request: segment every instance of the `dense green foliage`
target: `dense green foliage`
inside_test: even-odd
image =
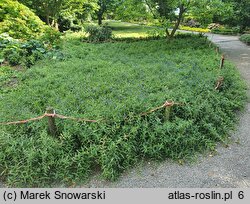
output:
[[[33,65],[35,61],[42,58],[44,53],[46,52],[46,50],[44,46],[41,42],[34,40],[23,43],[18,42],[14,43],[14,41],[10,41],[10,43],[4,45],[7,47],[3,48],[3,56],[6,61],[12,66],[21,64],[29,67],[29,66]],[[1,38],[0,36],[0,40],[1,42]]]
[[[240,40],[245,43],[249,45],[250,45],[250,34],[244,34],[240,36]]]
[[[45,22],[49,25],[54,26],[52,27],[57,27],[57,21],[64,2],[70,1],[68,0],[18,0],[22,3],[28,6],[33,9],[36,13],[38,15],[43,18]]]
[[[239,27],[228,28],[226,27],[217,27],[219,28],[215,28],[210,31],[215,34],[230,35],[235,35],[239,33],[240,31]]]
[[[223,22],[232,26],[239,26],[242,33],[247,27],[250,27],[250,1],[248,0],[225,0],[225,2],[227,2],[231,3],[233,11],[233,12],[228,14],[224,20]],[[219,18],[218,20],[220,20]]]
[[[123,1],[116,7],[115,12],[114,18],[118,20],[120,20],[128,22],[135,22],[146,23],[152,21],[153,17],[151,12],[147,9],[147,6],[144,1],[132,0],[125,0],[127,1]]]
[[[199,36],[188,36],[184,35],[171,41],[161,40],[144,40],[133,42],[99,43],[101,44],[82,43],[77,39],[66,40],[63,51],[67,59],[55,64],[48,60],[44,60],[25,72],[14,75],[18,85],[10,89],[10,83],[2,83],[1,89],[0,112],[1,122],[28,118],[43,114],[47,106],[55,107],[57,113],[65,115],[93,119],[104,119],[97,123],[88,123],[56,119],[59,133],[57,139],[47,134],[47,120],[43,120],[22,125],[1,126],[0,133],[0,174],[7,184],[11,186],[41,187],[61,182],[71,185],[73,182],[82,181],[88,177],[94,169],[99,168],[104,178],[114,180],[123,171],[130,167],[143,158],[158,160],[162,160],[166,158],[179,159],[186,159],[198,152],[206,150],[214,150],[216,142],[225,140],[230,129],[234,127],[235,121],[235,111],[242,107],[245,97],[244,85],[238,73],[230,63],[226,62],[224,69],[218,69],[220,57],[216,55],[215,49],[206,39]],[[183,103],[183,106],[173,106],[169,121],[164,121],[164,110],[159,110],[142,118],[139,114],[163,104],[167,99]],[[214,89],[218,76],[224,76],[225,80],[223,86],[218,90]],[[8,68],[1,69],[1,80],[5,80],[11,73]]]
[[[94,123],[57,119],[57,137],[48,134],[46,119],[21,125],[0,125],[0,179],[5,181],[9,186],[26,187],[42,187],[63,183],[69,185],[86,180],[97,168],[105,179],[115,180],[122,172],[143,159],[162,160],[168,158],[175,160],[184,160],[193,157],[197,152],[214,151],[217,142],[226,142],[229,131],[234,127],[236,121],[235,112],[242,108],[246,97],[245,86],[233,65],[226,61],[224,69],[219,69],[220,56],[216,53],[214,45],[201,35],[178,35],[172,40],[163,40],[164,35],[172,39],[185,18],[185,22],[181,28],[192,31],[207,32],[206,26],[211,22],[217,22],[209,26],[213,33],[226,34],[234,34],[247,29],[250,17],[249,0],[75,0],[0,0],[0,122],[20,120],[42,115],[48,106],[54,107],[57,113],[78,118],[96,119],[100,122]],[[131,21],[139,21],[139,24],[124,23],[116,21],[107,21],[109,26],[86,26],[84,32],[63,36],[56,30],[83,31],[83,25],[91,25],[96,19],[100,25],[104,19],[115,19]],[[167,99],[180,103],[167,112],[163,108],[148,114],[141,114],[155,107],[161,106]],[[250,38],[248,34],[240,36],[241,41],[250,44]],[[219,88],[215,89],[216,82],[222,75],[225,79]],[[58,50],[62,37],[65,41],[61,45],[62,52]],[[138,26],[149,22],[152,26]],[[87,36],[89,41],[85,42],[83,36]],[[51,29],[46,23],[56,29]],[[229,26],[222,26],[218,22]]]
[[[104,42],[111,39],[112,37],[112,32],[111,28],[106,25],[104,26],[100,26],[90,25],[85,28],[85,31],[88,35],[88,40],[91,42]]]
[[[137,22],[141,24],[151,24],[164,26],[166,34],[169,38],[173,37],[180,24],[184,26],[190,26],[182,23],[188,20],[196,22],[196,27],[205,28],[211,23],[219,23],[231,27],[239,27],[240,32],[244,32],[250,26],[249,21],[250,18],[249,13],[250,4],[249,0],[166,0],[17,0],[32,9],[44,22],[62,32],[67,30],[78,31],[82,31],[82,25],[88,22],[92,22],[97,20],[99,25],[101,25],[103,20],[115,19],[130,22]],[[167,28],[173,28],[170,33]],[[231,32],[225,31],[224,33],[229,33]]]
[[[25,39],[33,37],[37,37],[43,33],[46,27],[42,21],[27,7],[14,0],[1,0],[0,5],[0,34],[5,32],[7,33],[12,37]]]
[[[203,19],[203,24],[207,24],[211,23],[211,20],[204,20],[205,19],[212,18],[215,13],[227,13],[225,7],[226,9],[224,2],[221,0],[212,0],[214,1],[206,0],[145,0],[146,4],[147,4],[149,9],[153,14],[154,18],[158,19],[166,28],[166,37],[170,38],[174,37],[175,33],[183,21],[185,16],[193,17],[199,20]],[[172,27],[171,31],[167,30]]]
[[[38,16],[45,22],[49,25],[59,29],[61,31],[70,30],[77,31],[81,29],[81,25],[83,21],[87,20],[91,20],[91,17],[95,12],[98,9],[97,0],[19,0],[20,2],[33,9]]]
[[[195,2],[190,8],[188,12],[188,15],[184,17],[194,19],[199,22],[202,26],[206,26],[213,22],[217,22],[219,20],[220,22],[226,19],[228,16],[233,15],[234,11],[232,6],[231,3],[227,2],[223,0],[201,0],[197,1],[192,1]]]
[[[98,24],[101,25],[102,23],[104,13],[105,14],[107,14],[107,12],[111,12],[110,13],[124,0],[97,0],[98,8],[97,12],[95,13],[97,14]]]
[[[62,56],[58,50],[57,50],[55,45],[51,44],[51,42],[54,42],[52,37],[53,35],[49,37],[44,36],[47,41],[45,41],[47,44],[41,41],[33,39],[34,40],[22,41],[18,40],[11,37],[7,34],[5,33],[0,35],[0,60],[3,62],[7,62],[10,66],[20,65],[24,66],[29,67],[34,64],[37,60],[42,59],[46,57],[58,58],[62,59]]]
[[[208,29],[200,28],[185,26],[180,26],[180,29],[183,30],[196,32],[207,33],[211,31]]]

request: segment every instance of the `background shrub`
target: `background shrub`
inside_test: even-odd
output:
[[[214,29],[220,28],[222,26],[220,24],[216,23],[212,23],[210,24],[209,24],[207,28],[211,30]]]
[[[200,28],[192,27],[184,26],[180,26],[181,31],[182,30],[185,30],[194,32],[198,32],[205,33],[210,32],[210,30],[205,28]]]
[[[199,22],[194,19],[186,19],[185,21],[184,19],[183,25],[186,26],[194,28],[199,28],[201,25]]]
[[[166,32],[165,32],[164,28],[156,27],[158,28],[154,28],[153,30],[146,31],[148,32],[146,33],[154,39],[158,39],[166,36]]]
[[[9,0],[1,0],[0,5],[0,34],[5,32],[9,34],[11,37],[19,39],[28,39],[32,37],[36,37],[43,33],[45,28],[47,27],[30,9],[17,1]]]
[[[102,27],[98,26],[90,25],[86,27],[85,28],[85,32],[89,34],[88,39],[91,42],[102,42],[110,40],[112,37],[112,29],[105,25],[106,26],[100,26]]]
[[[248,45],[250,45],[250,34],[244,34],[240,36],[240,40]]]
[[[52,28],[48,27],[46,28],[45,28],[44,32],[40,37],[39,39],[50,46],[56,46],[60,45],[61,41],[61,33]]]
[[[240,32],[240,28],[238,27],[234,27],[228,28],[230,27],[219,26],[221,27],[216,27],[211,30],[211,32],[215,34],[230,35],[235,35],[239,33]]]
[[[60,15],[59,19],[58,20],[59,28],[60,32],[63,32],[69,30],[76,32],[78,32],[82,30],[82,27],[78,19],[75,18],[77,17],[70,15]]]
[[[33,40],[22,41],[15,39],[11,37],[6,33],[0,35],[0,49],[1,59],[8,62],[11,66],[19,65],[23,65],[24,66],[29,67],[34,64],[37,60],[47,57],[55,59],[62,59],[62,55],[61,54],[56,47],[51,44],[46,44],[42,41],[33,39]],[[54,39],[47,39],[52,41],[50,42],[55,42]]]

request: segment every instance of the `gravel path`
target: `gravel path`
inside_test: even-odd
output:
[[[219,154],[215,155],[211,155],[201,156],[196,163],[190,164],[179,165],[168,160],[161,163],[142,163],[133,169],[123,174],[117,182],[109,182],[101,180],[98,176],[92,177],[89,183],[82,186],[83,187],[156,187],[177,188],[196,187],[194,188],[211,187],[223,187],[227,188],[238,187],[250,187],[250,124],[250,104],[248,101],[245,112],[240,115],[240,122],[237,131],[231,135],[233,143],[228,147],[218,146],[217,150]],[[239,41],[238,37],[230,36],[213,35],[209,34],[208,37],[221,48],[222,52],[226,54],[226,58],[230,58],[236,65],[244,78],[247,82],[250,88],[250,48]],[[4,187],[3,186],[0,182],[0,187]],[[250,96],[250,91],[248,91],[248,95]]]
[[[240,116],[240,122],[237,131],[231,135],[232,143],[229,147],[224,147],[219,144],[217,149],[218,153],[217,155],[207,155],[200,158],[197,163],[180,165],[172,162],[168,160],[159,164],[155,163],[143,163],[122,175],[117,182],[110,182],[104,181],[95,176],[92,178],[88,184],[81,186],[84,187],[154,187],[179,188],[189,188],[187,187],[204,188],[222,187],[226,188],[239,187],[239,188],[250,187],[250,105],[249,100],[244,111]],[[238,68],[242,76],[247,82],[249,89],[250,87],[250,47],[240,42],[236,36],[225,36],[208,34],[208,38],[219,46],[222,52],[225,53],[227,59],[230,59]],[[250,97],[250,90],[248,90],[248,94]]]

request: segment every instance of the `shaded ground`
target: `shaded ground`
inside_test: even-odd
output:
[[[97,175],[89,181],[91,182],[81,187],[158,187],[177,188],[194,187],[198,188],[207,187],[223,187],[227,188],[238,187],[250,187],[250,124],[250,104],[248,100],[245,112],[239,115],[240,121],[237,130],[231,135],[232,139],[232,143],[228,147],[220,146],[217,147],[218,155],[208,155],[199,159],[197,163],[180,165],[167,160],[164,162],[159,164],[153,163],[144,163],[139,165],[130,171],[126,173],[116,182],[109,182],[101,180]],[[235,63],[243,77],[247,82],[249,88],[250,86],[250,47],[240,42],[237,36],[225,36],[208,34],[209,39],[218,45],[223,53],[225,53],[227,59],[229,59]],[[250,95],[250,91],[248,89],[248,95]]]

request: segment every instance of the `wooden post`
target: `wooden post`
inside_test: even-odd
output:
[[[164,117],[165,121],[166,122],[170,120],[170,117],[172,106],[166,106],[165,109],[165,119]]]
[[[55,118],[52,116],[47,116],[48,118],[48,130],[50,135],[55,136],[56,136],[57,132],[57,130],[55,122]],[[53,108],[52,107],[48,107],[46,110],[46,113],[49,114],[54,114],[55,112]]]
[[[225,59],[224,55],[221,56],[220,69],[222,69],[223,68]]]
[[[215,50],[218,57],[219,52],[219,48],[217,46]]]
[[[224,77],[220,76],[217,81],[216,84],[215,90],[221,89],[219,88],[222,86],[224,79]]]

